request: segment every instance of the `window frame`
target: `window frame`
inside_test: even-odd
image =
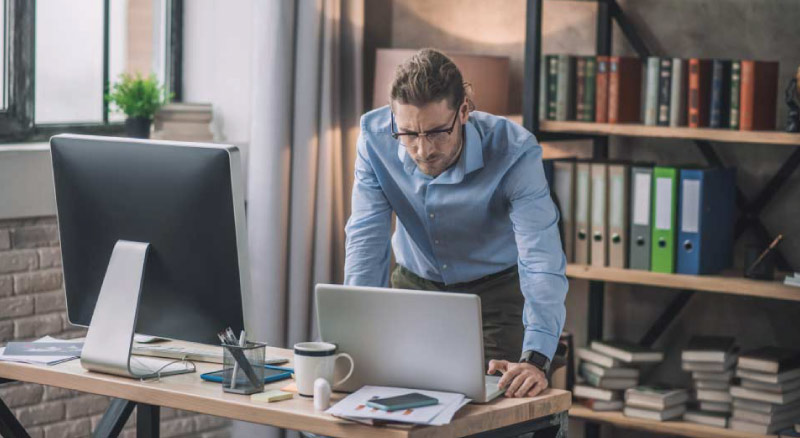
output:
[[[108,103],[103,98],[103,123],[77,123],[35,124],[34,120],[35,102],[35,15],[36,5],[35,0],[6,0],[8,74],[7,108],[0,111],[0,143],[11,143],[33,141],[46,141],[53,135],[66,132],[81,134],[121,135],[123,131],[124,122],[108,122]],[[166,0],[168,17],[167,24],[167,64],[166,85],[167,91],[173,93],[172,101],[182,101],[183,0]],[[109,20],[110,0],[103,0],[104,5],[103,82],[104,97],[108,92],[110,82],[108,65],[109,51]]]

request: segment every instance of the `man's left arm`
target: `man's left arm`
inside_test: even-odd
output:
[[[510,203],[510,214],[518,250],[518,263],[521,289],[524,296],[523,323],[525,329],[522,352],[537,352],[551,361],[555,353],[566,316],[565,299],[568,288],[568,283],[565,275],[566,263],[558,228],[559,213],[551,197],[543,169],[541,147],[537,145],[531,145],[506,174],[503,187]],[[497,361],[494,368],[506,371],[500,382],[501,386],[508,385],[507,396],[528,396],[535,395],[546,387],[543,372],[535,373],[535,366],[527,363],[517,364],[501,363]]]

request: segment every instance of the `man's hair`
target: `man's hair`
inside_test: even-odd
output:
[[[430,48],[420,50],[407,60],[397,67],[391,89],[390,97],[392,102],[397,101],[404,104],[410,104],[420,106],[446,98],[450,109],[459,109],[466,96],[470,112],[474,109],[471,97],[471,85],[464,82],[460,71],[450,58],[440,51]]]

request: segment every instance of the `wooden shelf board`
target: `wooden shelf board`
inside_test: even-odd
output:
[[[732,273],[725,275],[699,275],[669,274],[638,270],[601,267],[573,264],[568,264],[566,272],[569,278],[603,281],[626,284],[634,284],[720,293],[795,301],[800,301],[800,288],[785,285],[779,281],[768,281],[747,279]]]
[[[569,411],[570,417],[583,419],[610,424],[621,427],[641,430],[665,434],[670,434],[687,437],[706,438],[775,438],[777,435],[754,435],[749,433],[703,425],[682,421],[664,421],[664,422],[626,417],[620,412],[596,412],[584,406],[573,404]]]
[[[790,133],[779,131],[745,131],[726,129],[696,128],[680,127],[648,126],[640,124],[615,124],[586,122],[541,120],[539,129],[544,132],[598,135],[612,135],[636,137],[689,139],[734,143],[769,144],[791,146],[800,146],[800,133]],[[509,119],[517,123],[522,124],[522,115],[509,115]]]

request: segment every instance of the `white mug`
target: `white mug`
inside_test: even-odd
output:
[[[346,353],[336,353],[336,345],[331,343],[323,342],[303,342],[294,345],[294,371],[297,389],[299,394],[303,396],[312,397],[314,392],[314,383],[317,378],[323,378],[329,382],[332,389],[340,385],[346,381],[352,374],[354,370],[354,362],[352,357]],[[344,378],[337,382],[333,383],[334,369],[335,361],[341,357],[346,357],[350,362],[350,370]]]

